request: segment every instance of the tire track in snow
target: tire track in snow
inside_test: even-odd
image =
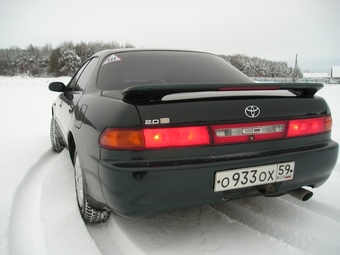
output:
[[[327,217],[332,220],[340,222],[340,209],[313,199],[313,198],[306,203],[307,202],[300,201],[294,198],[289,196],[284,196],[286,197],[279,198],[307,210],[309,210],[314,213],[318,214],[321,216]]]
[[[88,232],[86,226],[81,217],[77,205],[75,193],[73,167],[69,158],[68,150],[64,150],[51,165],[46,174],[42,184],[41,203],[41,220],[44,231],[46,245],[48,249],[48,254],[52,255],[67,254],[97,255],[101,254],[98,248]]]
[[[112,254],[112,248],[110,253],[110,245],[106,242],[120,243],[121,245],[115,254],[123,254],[127,255],[132,254],[160,254],[164,255],[173,254],[185,254],[189,255],[212,254],[216,255],[237,254],[271,254],[275,251],[279,251],[283,254],[306,254],[283,242],[265,235],[259,235],[258,232],[241,223],[236,221],[208,206],[201,206],[162,213],[157,217],[149,219],[135,219],[127,220],[119,216],[115,215],[104,225],[95,226],[97,233],[92,236],[101,251],[103,255],[107,254]],[[271,252],[263,253],[264,246]],[[93,233],[93,228],[89,233]]]
[[[40,198],[43,179],[46,174],[50,160],[55,154],[50,150],[45,152],[34,165],[30,167],[25,177],[20,184],[16,192],[12,208],[10,220],[9,239],[9,244],[10,250],[12,255],[21,254],[47,254],[47,251],[43,231],[40,220]]]
[[[127,220],[113,213],[112,212],[107,222],[94,224],[88,223],[87,228],[91,236],[96,244],[102,255],[123,254],[137,254],[141,255],[145,253],[137,247],[135,245],[129,238],[126,234],[119,226],[116,222],[120,220],[127,221]]]
[[[26,176],[20,184],[16,192],[11,213],[9,233],[9,246],[11,255],[36,254],[59,254],[72,254],[93,255],[100,254],[99,250],[88,233],[84,223],[81,218],[76,203],[74,188],[73,169],[66,150],[59,154],[54,153],[51,149],[42,154],[38,161],[33,165],[29,169]]]
[[[234,201],[223,204],[213,206],[213,208],[221,212],[231,218],[257,231],[263,235],[268,235],[278,240],[281,240],[303,252],[310,254],[339,254],[340,248],[339,238],[340,236],[340,222],[332,218],[313,211],[291,202],[283,198],[270,198],[258,197],[256,198],[246,199]]]

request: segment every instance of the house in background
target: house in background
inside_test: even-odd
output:
[[[331,69],[331,79],[334,80],[340,81],[340,66],[333,66]]]
[[[324,83],[328,83],[330,78],[329,74],[327,73],[303,73],[303,78],[298,80],[300,81],[298,82],[304,82],[308,83],[309,82]]]
[[[308,79],[322,79],[329,78],[331,77],[327,74],[329,73],[303,73],[303,78]]]

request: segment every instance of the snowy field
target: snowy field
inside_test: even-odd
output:
[[[84,224],[78,212],[74,191],[73,170],[66,150],[60,154],[54,153],[50,147],[49,130],[51,111],[51,104],[58,94],[48,91],[48,84],[53,81],[67,82],[69,78],[42,78],[0,77],[0,116],[1,122],[0,195],[1,199],[0,216],[0,255],[47,254],[79,254],[83,255],[108,254],[196,254],[253,254],[269,255],[278,254],[340,254],[340,164],[338,163],[329,180],[322,187],[315,189],[313,198],[306,202],[301,202],[287,195],[279,198],[256,198],[240,200],[217,206],[204,206],[167,212],[152,219],[127,220],[113,214],[105,224]],[[333,139],[340,142],[340,85],[328,85],[316,94],[325,97],[332,110],[333,116]]]

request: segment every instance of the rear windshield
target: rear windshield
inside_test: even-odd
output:
[[[163,51],[136,51],[134,52],[124,52],[112,54],[105,58],[100,69],[98,80],[99,89],[106,90],[124,89],[130,86],[156,84],[199,84],[222,83],[243,83],[252,82],[248,77],[219,57],[211,54],[191,52]]]

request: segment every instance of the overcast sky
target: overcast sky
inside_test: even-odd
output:
[[[277,61],[287,61],[290,66],[294,66],[295,57],[298,53],[298,63],[302,71],[307,70],[314,72],[330,72],[331,66],[340,66],[340,0],[158,0],[0,0],[0,48],[4,49],[13,46],[17,46],[24,49],[31,44],[35,46],[43,46],[47,43],[51,43],[54,48],[64,41],[82,42],[101,41],[106,42],[115,41],[121,44],[130,43],[136,47],[151,48],[176,48],[205,51],[224,55],[243,54],[264,58]]]

